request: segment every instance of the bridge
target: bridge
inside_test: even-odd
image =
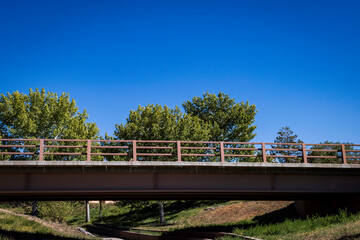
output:
[[[36,200],[145,199],[235,199],[290,200],[328,198],[343,198],[360,195],[360,144],[318,144],[296,143],[226,142],[200,141],[160,141],[138,140],[85,140],[63,139],[0,139],[0,201],[25,200]]]

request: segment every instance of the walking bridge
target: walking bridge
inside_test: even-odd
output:
[[[74,200],[107,199],[111,200],[122,199],[237,199],[290,200],[328,198],[342,198],[360,194],[360,145],[352,144],[269,143],[178,141],[114,140],[33,139],[0,139],[0,201],[25,200]]]

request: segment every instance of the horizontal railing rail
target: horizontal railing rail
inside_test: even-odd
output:
[[[295,163],[340,163],[344,164],[353,163],[360,163],[360,144],[319,144],[297,143],[278,143],[256,142],[229,142],[207,141],[176,141],[154,140],[95,140],[73,139],[0,139],[0,156],[1,160],[33,160],[40,161],[53,160],[47,156],[60,156],[60,160],[78,160],[95,161],[93,160],[120,161],[152,161],[156,160],[165,161],[208,161],[231,162],[241,162],[245,161],[258,162],[281,163],[286,162]],[[126,157],[124,160],[118,157]],[[324,159],[329,161],[324,162]]]

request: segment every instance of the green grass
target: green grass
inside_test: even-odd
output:
[[[356,214],[350,214],[345,211],[341,211],[335,215],[331,215],[322,217],[316,216],[304,219],[287,219],[282,222],[271,224],[257,224],[249,228],[243,228],[239,227],[234,230],[234,233],[244,235],[267,239],[294,239],[296,235],[301,236],[301,235],[306,236],[302,233],[308,233],[316,231],[321,229],[324,230],[326,229],[331,230],[331,228],[342,226],[346,226],[351,223],[355,222],[360,221],[360,213]],[[356,233],[360,234],[360,230]]]
[[[155,228],[159,228],[159,219],[158,206],[156,201],[151,201],[151,205],[135,209],[128,206],[119,208],[113,204],[103,204],[102,216],[102,220],[100,220],[99,213],[99,204],[91,204],[90,210],[91,222],[94,223],[101,223],[132,228],[133,227]],[[213,206],[227,204],[226,202],[220,201],[172,201],[165,205],[165,211],[166,225],[160,227],[164,229],[168,229],[175,225],[178,222],[189,225],[185,220],[194,215],[203,209],[209,206]],[[85,215],[85,205],[76,209],[71,216],[67,217],[66,222],[71,225],[84,225]]]
[[[77,237],[65,235],[53,229],[46,227],[41,224],[37,222],[31,221],[19,216],[9,215],[11,214],[5,214],[0,212],[0,239],[9,240],[16,239],[47,239],[64,240],[81,239],[85,239]]]

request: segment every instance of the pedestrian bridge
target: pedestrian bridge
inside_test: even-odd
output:
[[[76,200],[107,199],[111,200],[122,199],[214,199],[285,200],[314,199],[327,197],[342,198],[360,194],[360,145],[352,144],[262,143],[179,141],[109,140],[9,139],[0,139],[0,201],[19,200]]]

